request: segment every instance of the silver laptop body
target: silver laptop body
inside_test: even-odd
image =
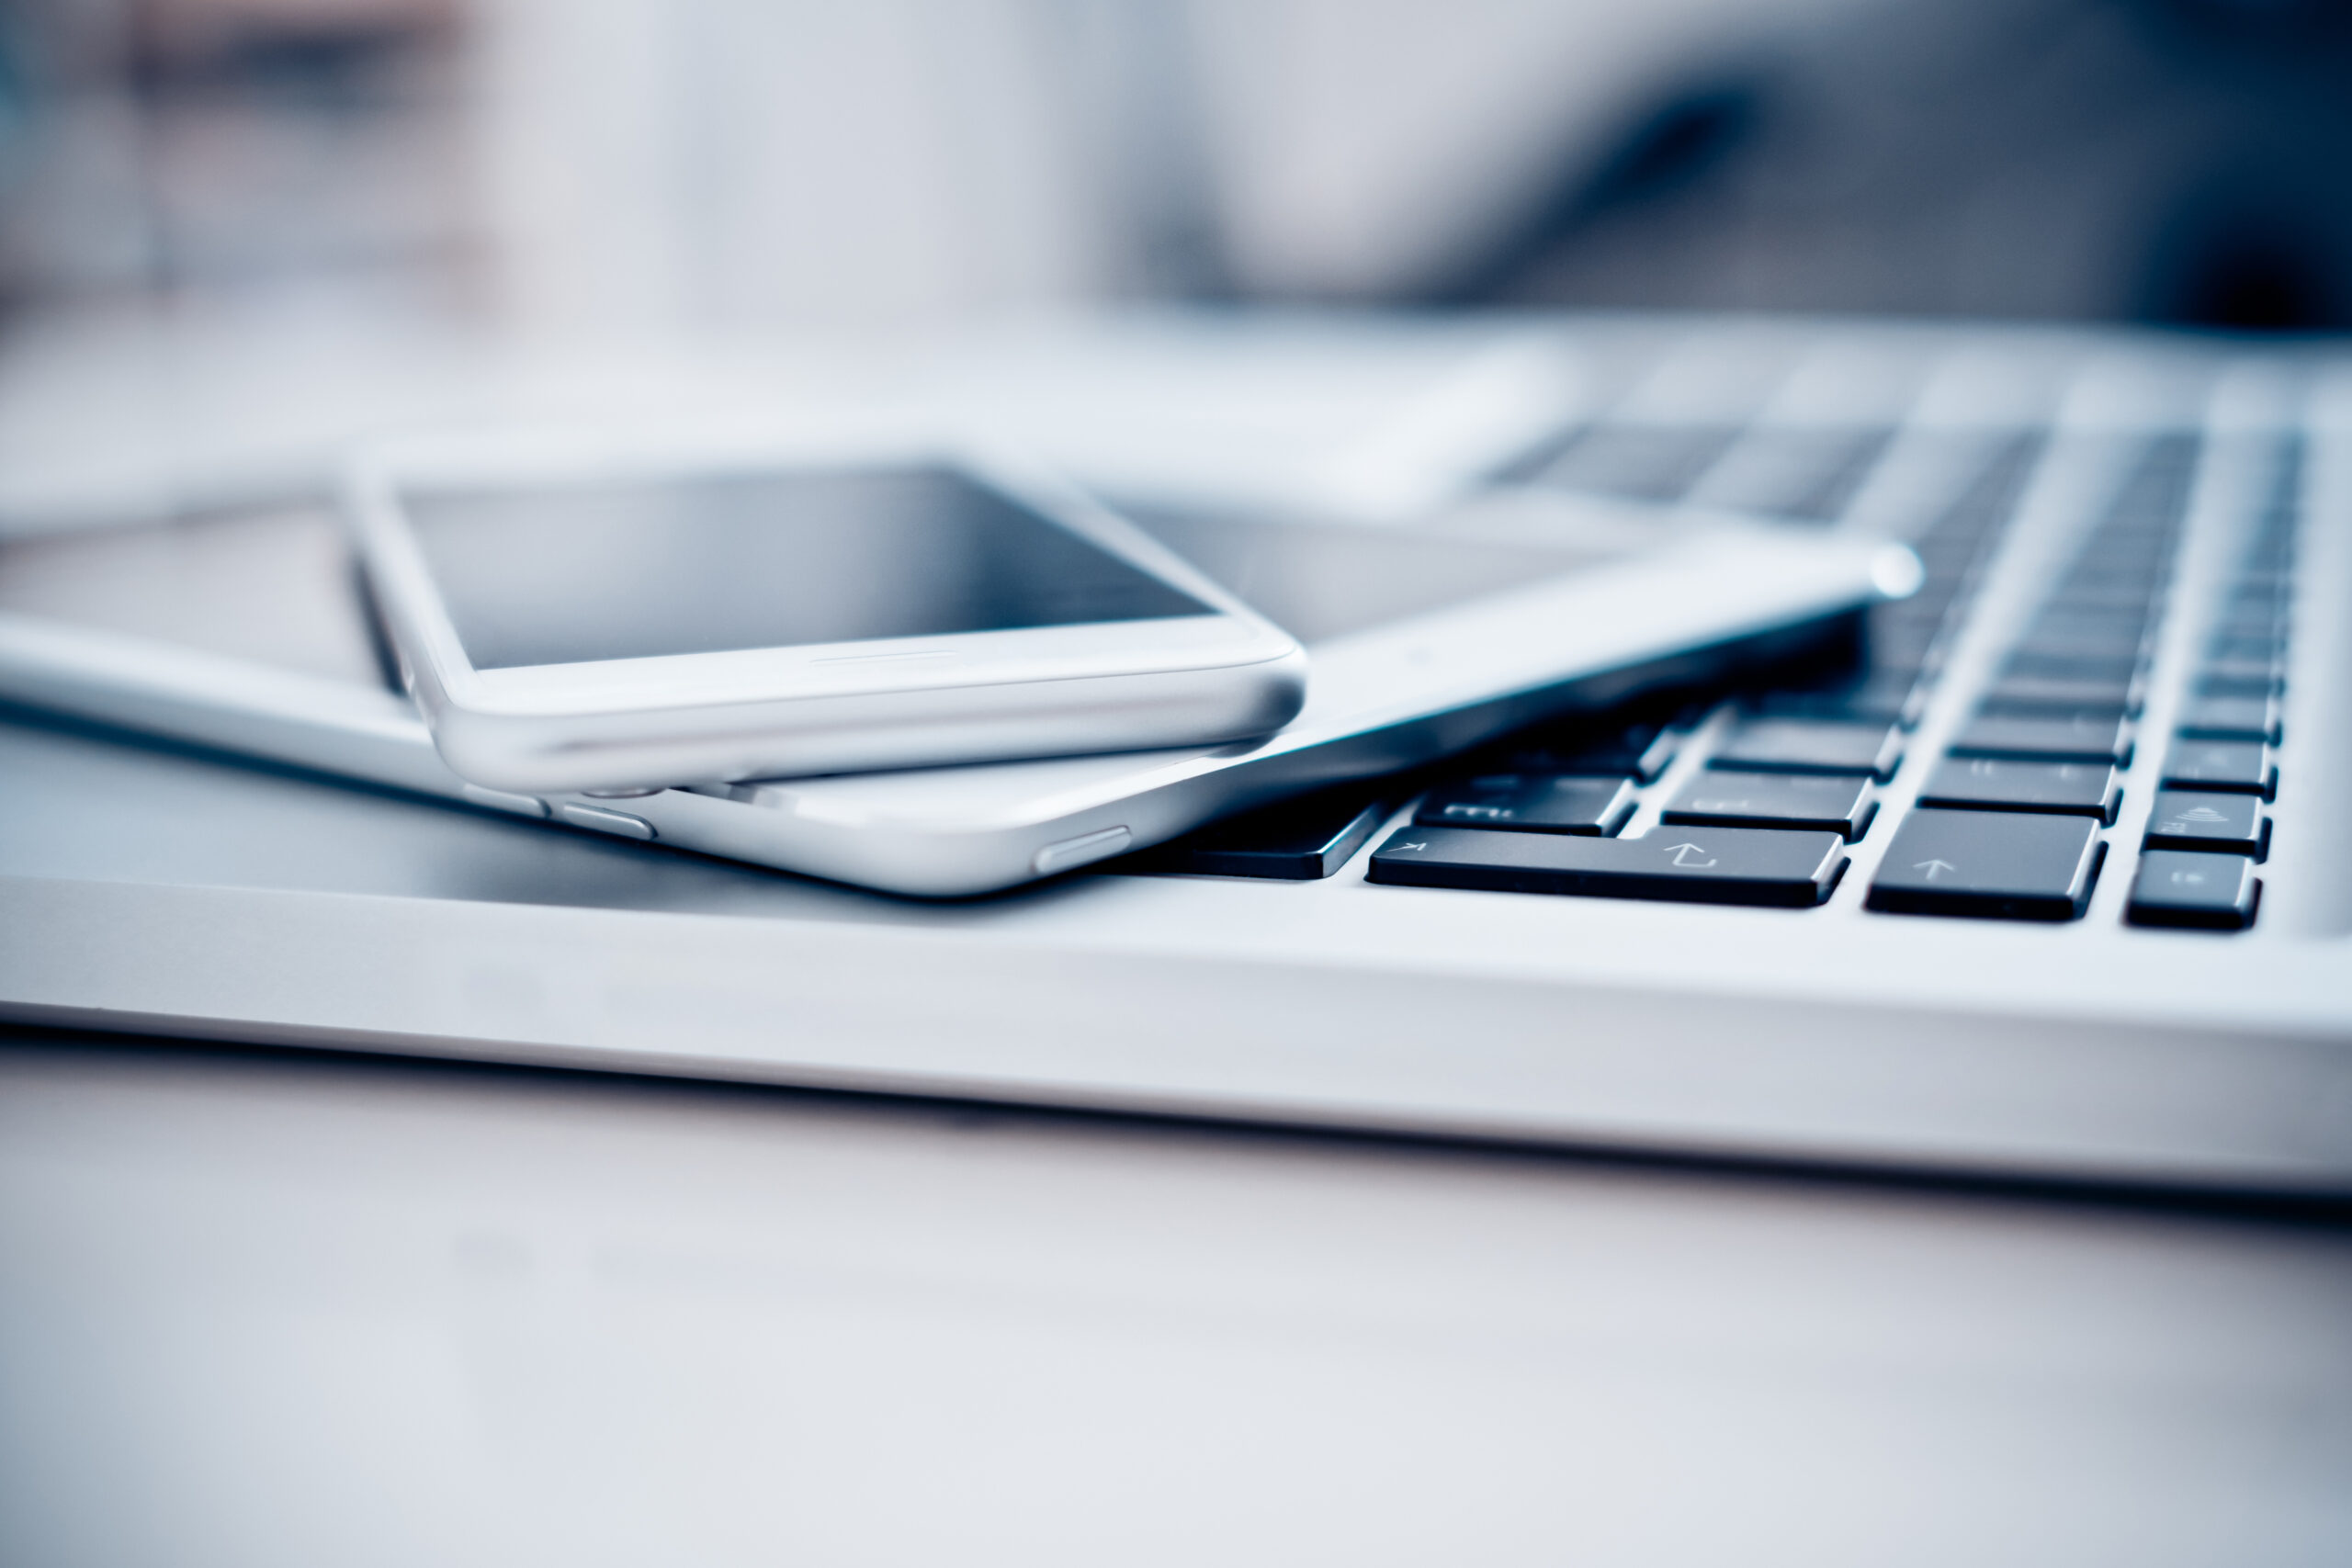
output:
[[[1781,321],[1564,317],[1462,325],[1464,358],[1549,364],[1539,402],[1430,397],[1419,448],[1392,427],[1387,491],[1327,466],[1294,479],[1328,503],[1409,490],[1454,496],[1489,535],[1542,538],[1547,492],[1767,515],[1785,528],[1913,542],[1928,566],[1928,592],[1874,627],[1860,668],[1620,718],[1641,754],[1596,769],[1600,729],[1530,735],[1392,784],[1391,810],[1322,876],[1201,874],[1249,866],[1230,850],[1089,870],[998,900],[920,905],[40,724],[11,721],[0,842],[0,1004],[12,1018],[170,1033],[1645,1150],[2222,1189],[2343,1192],[2352,1185],[2352,830],[2335,800],[2351,787],[2352,365],[2324,350],[2102,333]],[[1135,443],[1088,477],[1139,494],[1150,476]]]

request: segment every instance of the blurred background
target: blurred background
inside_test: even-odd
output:
[[[2121,320],[2270,330],[2352,326],[2352,6],[2338,0],[12,0],[0,17],[0,346],[55,326],[156,311],[586,338],[932,325],[991,312],[1141,299],[1721,307]]]

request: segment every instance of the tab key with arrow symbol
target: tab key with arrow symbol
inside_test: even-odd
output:
[[[1384,885],[1798,908],[1813,908],[1827,899],[1848,864],[1843,838],[1832,832],[1732,829],[1712,831],[1705,845],[1665,833],[1655,839],[1600,838],[1503,830],[1417,826],[1396,835],[1373,856],[1367,880]]]

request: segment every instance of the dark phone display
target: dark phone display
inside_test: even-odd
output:
[[[718,475],[525,491],[416,492],[403,498],[413,529],[469,660],[481,670],[1210,615],[1210,607],[1004,496],[947,468],[875,468]]]
[[[371,650],[372,617],[366,612],[364,584],[332,514],[321,502],[299,502],[275,508],[192,516],[168,524],[0,541],[0,608],[190,647],[329,678],[400,689]],[[1611,555],[1379,528],[1285,523],[1129,508],[1140,527],[1309,646],[1575,571]]]

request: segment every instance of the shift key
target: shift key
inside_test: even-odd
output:
[[[1417,826],[1396,832],[1373,856],[1368,880],[1389,885],[1801,908],[1817,906],[1829,897],[1847,866],[1844,840],[1837,832],[1683,827],[1663,828],[1639,839],[1611,839]]]

